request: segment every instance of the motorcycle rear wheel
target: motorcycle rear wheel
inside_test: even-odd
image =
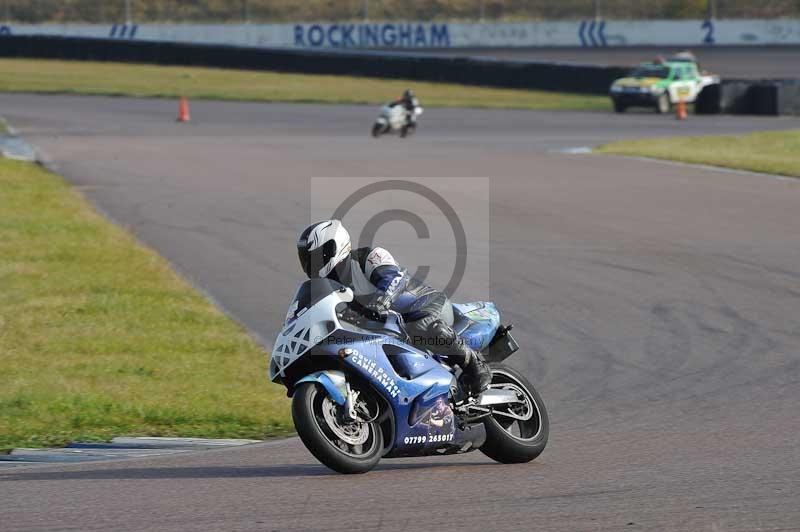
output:
[[[381,458],[383,447],[383,435],[377,422],[344,422],[341,416],[343,408],[334,402],[323,387],[315,383],[305,382],[295,389],[292,402],[292,415],[295,427],[301,439],[307,448],[322,464],[339,473],[350,474],[364,473],[374,468]]]
[[[514,369],[499,363],[489,363],[492,373],[491,387],[516,390],[524,402],[507,409],[507,413],[517,417],[496,413],[483,420],[486,433],[486,442],[480,448],[480,452],[500,463],[524,463],[535,459],[545,448],[549,435],[549,421],[547,411],[540,395],[523,375]]]

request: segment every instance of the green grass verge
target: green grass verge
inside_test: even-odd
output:
[[[676,137],[671,138],[619,141],[596,148],[594,152],[631,156],[638,156],[738,169],[787,176],[800,177],[800,130],[761,132],[737,136]]]
[[[239,325],[230,320],[172,270],[168,263],[121,229],[108,222],[60,178],[33,164],[0,159],[0,451],[17,446],[52,446],[75,440],[102,440],[118,435],[141,435],[260,438],[293,430],[283,388],[268,383],[266,354]]]
[[[170,67],[132,64],[15,59],[0,59],[0,92],[58,93],[146,97],[171,97],[186,96],[191,98],[277,102],[305,102],[367,104],[377,104],[399,96],[403,89],[411,87],[417,92],[424,106],[537,109],[610,110],[608,97],[536,91],[497,89],[452,84],[323,75],[307,75],[257,71],[244,71],[191,67]]]

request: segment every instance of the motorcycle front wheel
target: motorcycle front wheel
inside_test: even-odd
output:
[[[376,138],[380,137],[384,130],[384,126],[377,122],[373,125],[371,132],[372,137]]]
[[[307,382],[297,387],[294,393],[292,403],[292,415],[294,424],[299,436],[309,451],[324,465],[337,472],[347,474],[364,473],[374,468],[380,460],[383,447],[383,435],[377,422],[355,422],[344,419],[344,408],[333,401],[323,386]]]
[[[496,461],[502,463],[521,463],[528,462],[538,457],[545,448],[549,435],[549,420],[545,406],[539,394],[525,377],[514,369],[499,363],[491,363],[492,381],[489,387],[514,391],[520,399],[520,403],[512,403],[507,406],[496,405],[492,414],[485,419],[486,441],[480,448],[481,452]]]
[[[415,132],[416,126],[415,124],[409,124],[402,127],[400,132],[400,136],[401,138],[405,138],[409,136]]]

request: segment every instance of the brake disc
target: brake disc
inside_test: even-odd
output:
[[[360,445],[365,443],[369,436],[369,429],[367,423],[354,422],[343,424],[339,423],[337,412],[338,406],[326,396],[323,401],[322,406],[323,416],[330,429],[336,436],[349,445]]]

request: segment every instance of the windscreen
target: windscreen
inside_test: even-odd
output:
[[[293,300],[290,305],[286,318],[286,323],[294,319],[298,316],[333,292],[345,288],[340,283],[324,278],[319,279],[311,279],[303,283],[298,289]]]
[[[666,79],[669,75],[669,68],[659,65],[643,65],[638,67],[631,72],[630,77],[642,78],[651,77]]]

